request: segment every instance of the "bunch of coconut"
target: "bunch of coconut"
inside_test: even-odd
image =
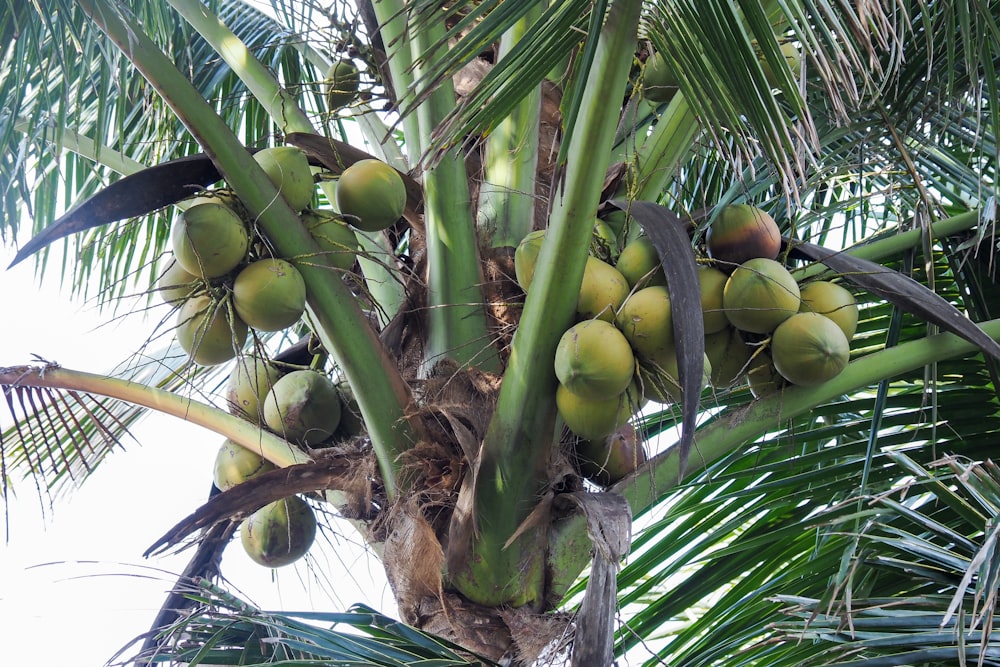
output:
[[[305,312],[306,285],[292,258],[275,257],[269,250],[273,245],[258,236],[241,203],[227,190],[217,190],[199,196],[175,219],[171,231],[172,256],[167,258],[166,269],[158,280],[157,291],[165,301],[178,307],[177,340],[195,363],[214,366],[237,357],[248,339],[249,328],[262,332],[282,331],[296,324]],[[340,213],[310,209],[315,190],[313,174],[305,153],[296,147],[282,146],[259,150],[254,156],[291,208],[299,213],[303,223],[334,270],[349,271],[354,264],[359,245],[355,229],[375,233],[397,222],[405,209],[406,191],[400,174],[387,164],[373,159],[362,160],[348,167],[338,179],[335,199]]]
[[[325,372],[278,363],[259,354],[242,354],[230,374],[225,393],[230,412],[303,447],[310,448],[326,446],[338,440],[359,435],[364,429],[358,406],[346,382],[336,382]],[[255,562],[268,567],[278,567],[292,563],[308,551],[316,532],[316,520],[310,505],[300,498],[290,497],[270,504],[258,510],[241,524],[241,544]],[[224,491],[276,468],[259,453],[227,439],[218,450],[213,473],[214,484]]]
[[[837,283],[818,280],[799,285],[789,271],[778,259],[781,248],[780,232],[773,218],[763,210],[747,205],[730,205],[721,211],[707,233],[705,243],[714,270],[725,277],[724,281],[717,275],[712,279],[713,293],[708,300],[714,305],[713,320],[718,326],[710,326],[706,309],[706,353],[712,364],[712,385],[719,388],[730,386],[747,376],[754,395],[760,396],[786,385],[812,386],[833,379],[846,367],[850,354],[850,342],[857,328],[858,310],[853,294]],[[703,282],[703,307],[706,302]]]
[[[224,189],[199,195],[175,220],[171,232],[172,256],[156,287],[158,294],[177,309],[177,341],[195,363],[208,366],[237,360],[225,389],[229,411],[303,448],[319,447],[362,433],[364,426],[349,386],[320,370],[277,363],[261,355],[243,352],[250,330],[276,333],[299,325],[306,305],[306,285],[293,260],[274,256],[267,249],[273,245],[258,236],[240,201]],[[344,171],[337,185],[338,214],[308,208],[314,196],[313,175],[305,153],[295,147],[277,147],[256,152],[255,158],[292,209],[298,212],[304,225],[335,270],[350,271],[359,248],[355,230],[378,231],[396,223],[402,214],[406,195],[401,177],[394,169],[376,160],[362,160]],[[242,544],[254,561],[275,568],[293,562],[309,550],[317,525],[310,505],[292,496],[259,509],[241,527]],[[215,484],[225,491],[274,467],[259,454],[228,440],[219,450],[214,473]]]
[[[294,263],[288,259],[274,256],[267,251],[270,246],[257,236],[242,204],[227,190],[205,192],[196,198],[175,218],[171,230],[172,256],[167,258],[167,268],[159,278],[156,290],[163,299],[178,308],[176,334],[179,343],[195,363],[208,366],[230,361],[240,353],[248,339],[249,329],[265,332],[281,331],[295,325],[304,313],[306,297],[305,283]],[[307,208],[313,199],[314,189],[313,175],[306,154],[296,147],[281,146],[260,150],[254,157],[292,208],[300,213],[302,220],[322,250],[337,269],[346,270],[353,266],[358,245],[354,231],[334,214]]]
[[[311,506],[298,496],[290,496],[268,504],[260,508],[243,521],[240,527],[241,543],[248,556],[255,562],[266,567],[276,568],[293,563],[305,555],[313,543],[317,528],[316,516]],[[258,453],[227,439],[218,450],[214,468],[214,482],[219,489],[225,491],[276,468]]]
[[[600,485],[608,485],[626,476],[645,460],[645,454],[630,421],[643,402],[636,380],[636,359],[629,342],[615,324],[615,317],[629,293],[629,283],[613,265],[589,254],[576,307],[577,322],[563,334],[558,344],[554,364],[555,372],[559,382],[555,398],[559,413],[569,430],[577,436],[576,454],[581,475]],[[545,231],[536,231],[526,236],[518,246],[514,258],[516,279],[523,290],[528,291]],[[596,232],[607,241],[608,236],[599,228]],[[595,247],[607,247],[603,242]]]

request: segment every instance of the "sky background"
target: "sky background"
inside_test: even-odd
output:
[[[102,666],[133,638],[148,629],[168,591],[194,551],[190,550],[164,557],[145,559],[141,555],[160,535],[207,499],[215,455],[223,437],[170,416],[152,415],[141,421],[123,441],[124,448],[109,456],[83,486],[55,499],[40,496],[33,480],[14,475],[5,509],[8,537],[0,545],[0,636],[3,640],[3,664]],[[7,271],[15,248],[0,244],[0,292],[3,296],[6,324],[0,331],[0,367],[27,364],[36,355],[74,370],[105,373],[124,360],[150,336],[167,306],[156,307],[149,315],[136,314],[114,319],[58,288],[58,261],[50,260],[51,276],[39,286],[31,259]],[[319,535],[306,560],[279,570],[269,570],[250,561],[236,539],[224,553],[222,569],[230,591],[265,609],[342,611],[360,601],[396,617],[396,612],[380,563],[366,553],[348,523]],[[6,429],[13,423],[4,401],[0,405],[0,428]]]

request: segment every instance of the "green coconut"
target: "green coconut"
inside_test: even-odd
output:
[[[728,275],[717,268],[704,266],[699,266],[698,274],[699,279],[701,306],[703,318],[704,332],[707,335],[726,329],[730,324],[723,307],[723,294]]]
[[[782,322],[798,312],[800,304],[800,293],[798,285],[787,269],[775,260],[763,258],[755,258],[742,263],[727,280],[723,294],[723,307],[730,323],[738,329],[749,332],[763,334],[771,332]]]
[[[717,262],[717,266],[727,272],[750,259],[759,258],[776,259],[781,249],[781,237],[777,224],[767,212],[749,205],[739,204],[723,207],[709,228],[706,237],[706,248],[710,257]]]
[[[376,159],[363,159],[344,170],[338,181],[336,191],[336,203],[339,210],[354,227],[369,232],[375,232],[388,228],[397,222],[404,212],[406,203],[406,190],[401,176],[393,167]]]
[[[560,384],[556,391],[556,404],[560,415],[570,430],[580,438],[589,439],[604,438],[615,431],[628,421],[637,408],[634,399],[638,397],[628,391],[616,396],[604,399],[590,399],[579,396]]]
[[[171,242],[176,261],[190,274],[207,279],[223,276],[237,267],[245,259],[249,246],[249,233],[241,218],[231,209],[219,203],[206,201],[189,207],[174,220],[171,231]]]
[[[254,154],[254,158],[268,176],[288,205],[295,211],[300,211],[306,208],[313,199],[315,188],[312,172],[305,152],[295,146],[277,146],[263,149]]]
[[[579,396],[589,399],[611,399],[625,391],[632,379],[635,368],[635,358],[627,339],[615,326],[603,320],[594,320],[579,322],[564,333],[557,346],[554,363],[556,376],[566,388]]]
[[[576,309],[577,315],[582,319],[596,318],[609,322],[613,322],[616,313],[628,296],[630,288],[625,278],[612,265],[589,255],[586,262]]]
[[[616,262],[620,252],[618,241],[615,232],[610,225],[600,218],[596,218],[591,237],[589,253],[597,258],[607,262],[613,266]]]
[[[343,59],[333,63],[327,72],[324,84],[326,92],[327,110],[331,111],[345,107],[352,103],[357,96],[360,85],[360,75],[358,69],[351,60]]]
[[[178,306],[204,286],[204,281],[182,267],[175,259],[171,258],[167,267],[157,282],[155,290],[166,303]]]
[[[189,299],[179,308],[176,335],[179,344],[195,363],[207,366],[223,363],[236,357],[246,341],[248,333],[247,325],[238,316],[231,317],[229,308],[224,303],[214,302],[208,295],[199,295]]]
[[[633,292],[619,310],[615,322],[631,345],[636,355],[641,359],[654,359],[661,355],[669,353],[673,348],[674,341],[672,312],[670,299],[666,286],[651,286]]]
[[[639,387],[645,399],[664,404],[681,402],[683,394],[679,381],[680,377],[676,353],[673,349],[655,359],[645,360],[639,364],[637,373],[639,380]],[[707,355],[703,355],[703,375],[700,389],[711,386],[712,369],[710,360]]]
[[[666,286],[666,279],[658,253],[651,240],[645,236],[639,236],[625,245],[620,254],[615,267],[626,279],[631,288],[640,288],[657,285]]]
[[[240,525],[241,542],[246,552],[251,559],[262,566],[274,568],[289,565],[304,556],[314,541],[317,529],[317,523],[314,511],[306,502],[297,496],[291,496],[266,505],[255,512]]]
[[[748,384],[752,395],[756,398],[761,398],[779,391],[789,384],[778,372],[774,366],[770,355],[766,352],[758,352],[751,360],[747,373]]]
[[[655,103],[662,103],[669,102],[677,91],[679,83],[675,73],[662,54],[657,52],[650,55],[644,63],[642,77],[642,94],[648,100]]]
[[[748,363],[755,349],[745,343],[739,331],[731,327],[727,327],[721,331],[705,336],[705,353],[711,364],[711,386],[717,389],[722,389],[730,387],[745,377]]]
[[[803,386],[813,386],[827,381],[838,375],[848,364],[850,353],[850,344],[840,327],[830,319],[817,313],[799,313],[786,320],[776,328],[772,336],[770,351],[775,368],[784,378],[793,384]]]
[[[264,398],[283,372],[264,358],[255,354],[248,354],[240,357],[231,372],[226,387],[225,393],[230,412],[256,424],[262,423],[262,404]]]
[[[218,450],[214,465],[213,478],[216,487],[223,491],[230,489],[247,480],[276,468],[274,464],[266,460],[259,454],[237,443],[230,439],[226,439]]]
[[[237,314],[250,326],[260,331],[281,331],[298,321],[304,313],[306,300],[306,286],[301,274],[291,263],[281,259],[267,258],[251,263],[239,272],[233,284],[233,304]]]
[[[606,487],[622,479],[636,470],[647,458],[635,428],[631,423],[626,423],[609,436],[592,440],[580,440],[576,446],[576,456],[578,467],[582,476],[598,485]]]
[[[265,398],[263,411],[264,421],[268,428],[287,439],[308,446],[315,446],[325,441],[333,434],[340,422],[342,409],[339,394],[335,385],[325,374],[311,370],[291,371],[277,380]]]
[[[814,281],[800,287],[801,306],[800,312],[815,312],[823,315],[834,321],[841,329],[849,341],[853,338],[857,328],[859,312],[855,298],[850,291],[838,284],[826,281]]]
[[[334,268],[344,271],[348,271],[354,266],[359,248],[357,236],[354,230],[336,215],[326,211],[311,209],[303,212],[300,217],[311,235],[323,253]]]
[[[340,421],[334,434],[335,438],[349,438],[359,436],[365,432],[365,425],[359,405],[353,390],[346,379],[341,379],[336,385],[342,408]]]
[[[798,77],[801,68],[802,56],[801,52],[798,46],[791,42],[784,42],[778,47],[787,67],[794,77]],[[768,82],[771,87],[778,87],[780,83],[769,61],[761,56],[761,64]]]
[[[532,279],[540,249],[545,236],[545,230],[538,230],[529,233],[519,242],[515,250],[514,257],[515,276],[517,282],[523,291],[527,292]]]

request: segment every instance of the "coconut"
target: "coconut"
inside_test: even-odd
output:
[[[798,46],[791,42],[785,42],[780,45],[779,49],[787,67],[795,78],[799,75],[801,67],[802,55]],[[771,87],[778,87],[780,83],[769,61],[765,58],[761,57],[761,64],[768,82]]]
[[[640,236],[625,245],[621,252],[615,265],[617,269],[626,279],[630,287],[639,288],[657,285],[666,285],[666,279],[658,253],[651,240],[645,236]]]
[[[800,312],[815,312],[823,315],[834,321],[841,329],[850,342],[856,331],[859,313],[856,301],[850,291],[835,283],[824,281],[814,281],[800,287],[801,304]]]
[[[746,344],[738,331],[730,326],[721,331],[705,336],[705,353],[711,364],[711,386],[718,389],[728,388],[745,376],[747,365],[755,349]]]
[[[835,377],[847,366],[850,354],[850,344],[840,327],[830,319],[817,313],[799,313],[784,321],[773,333],[770,350],[774,366],[783,378],[796,385],[809,386],[819,384]]]
[[[545,235],[545,230],[538,230],[529,233],[518,243],[514,255],[514,264],[516,281],[526,293],[532,279],[541,245]]]
[[[315,186],[311,169],[305,152],[294,146],[277,146],[263,149],[254,154],[254,158],[268,176],[290,208],[297,212],[306,208],[312,200],[315,190]]]
[[[306,296],[305,283],[299,271],[290,263],[281,259],[265,258],[252,263],[240,271],[233,284],[233,304],[237,314],[250,326],[261,331],[280,331],[292,325],[300,319],[305,310]]]
[[[189,355],[194,362],[206,366],[220,364],[235,358],[246,342],[248,331],[247,325],[238,316],[231,316],[229,308],[223,303],[215,302],[207,295],[199,295],[189,299],[183,304],[178,313],[176,336],[179,344]]]
[[[722,270],[729,271],[734,267],[754,258],[776,259],[780,251],[781,243],[780,232],[773,218],[763,210],[743,204],[725,206],[719,213],[709,228],[706,237],[706,246],[708,253]]]
[[[311,235],[321,250],[323,255],[334,268],[344,271],[350,270],[354,265],[358,250],[358,241],[355,231],[336,215],[326,211],[311,209],[303,212],[300,217]]]
[[[672,349],[652,360],[644,360],[638,367],[639,386],[644,398],[664,404],[669,404],[681,401],[683,395],[679,382],[679,369],[675,350]],[[710,386],[712,371],[711,362],[707,355],[703,355],[703,374],[701,389]]]
[[[334,62],[327,72],[324,83],[326,92],[327,111],[332,111],[346,106],[352,103],[356,97],[360,86],[360,77],[358,69],[351,60],[345,59]]]
[[[770,356],[767,352],[758,352],[751,361],[747,373],[748,384],[752,395],[756,398],[761,398],[783,389],[788,383],[776,370]]]
[[[290,564],[304,556],[314,541],[317,529],[317,521],[313,510],[306,502],[297,496],[291,496],[266,505],[255,512],[240,525],[241,542],[249,557],[257,563],[266,567],[276,568]]]
[[[613,265],[617,260],[620,250],[616,234],[612,227],[603,220],[598,217],[595,221],[591,237],[590,254]]]
[[[650,286],[632,293],[619,310],[615,323],[629,342],[639,359],[653,359],[672,351],[674,339],[671,304],[666,286]]]
[[[796,281],[784,267],[773,259],[756,258],[747,261],[735,270],[725,284],[723,295],[723,308],[731,324],[740,330],[756,333],[770,333],[783,321],[798,312],[800,304],[800,293]]]
[[[594,257],[588,256],[586,262],[576,309],[577,315],[582,319],[596,318],[609,322],[613,321],[617,312],[629,294],[629,286],[627,281],[613,266]]]
[[[567,389],[584,398],[591,399],[611,399],[625,391],[632,379],[635,367],[635,359],[631,348],[626,338],[615,326],[603,320],[587,320],[573,326],[563,334],[557,346],[554,363],[556,376]]]
[[[179,305],[201,288],[205,284],[199,278],[182,267],[175,259],[171,258],[167,267],[157,282],[155,290],[165,302],[174,305]]]
[[[218,450],[214,465],[213,478],[215,486],[224,492],[247,480],[276,468],[274,464],[263,458],[260,454],[241,445],[230,439],[226,439]]]
[[[219,203],[206,201],[189,207],[174,220],[171,232],[171,242],[176,260],[187,273],[206,279],[222,276],[233,270],[245,259],[249,246],[249,233],[241,218],[231,209]]]
[[[582,440],[576,444],[576,457],[581,476],[601,486],[608,486],[622,479],[636,470],[647,458],[635,428],[631,423],[625,423],[615,432],[607,437],[591,440]]]
[[[657,52],[650,55],[646,60],[643,67],[642,82],[642,92],[644,97],[651,102],[658,103],[664,103],[670,101],[678,89],[678,82],[675,73],[661,53]]]
[[[560,415],[570,430],[576,435],[585,439],[602,439],[615,431],[628,421],[636,409],[635,399],[639,397],[633,392],[626,391],[619,395],[605,399],[589,399],[579,396],[560,384],[556,391],[556,404]]]
[[[369,232],[376,232],[387,228],[397,222],[404,212],[406,203],[406,190],[401,176],[393,167],[376,159],[363,159],[344,170],[338,181],[336,191],[336,204],[340,211],[354,227]]]
[[[349,438],[358,436],[365,432],[365,424],[361,412],[360,407],[353,390],[346,379],[341,379],[336,385],[342,408],[340,421],[334,434],[335,438]]]
[[[256,424],[260,424],[262,420],[262,404],[264,398],[282,374],[281,370],[262,357],[255,354],[247,354],[239,358],[229,376],[225,393],[230,412]]]
[[[718,332],[730,326],[729,320],[723,307],[723,295],[725,284],[729,276],[715,267],[699,266],[698,274],[699,279],[701,306],[703,317],[704,332],[706,335]]]
[[[263,411],[264,421],[268,428],[287,439],[308,446],[314,446],[328,439],[336,429],[340,422],[342,407],[336,386],[325,374],[312,370],[299,370],[286,374],[276,381],[265,398]]]

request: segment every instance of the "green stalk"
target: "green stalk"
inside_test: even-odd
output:
[[[409,389],[352,295],[336,272],[328,264],[296,213],[289,208],[267,176],[229,128],[187,80],[134,22],[127,21],[105,0],[80,0],[80,6],[130,60],[138,71],[149,81],[215,163],[228,184],[234,189],[281,256],[292,258],[309,257],[310,261],[297,263],[307,287],[309,312],[320,339],[333,356],[354,388],[377,455],[387,489],[393,494],[398,456],[413,441],[416,428],[406,415],[410,400]]]
[[[541,101],[540,85],[525,97],[488,137],[485,147],[485,177],[480,189],[477,221],[482,242],[487,242],[495,247],[514,246],[532,230],[535,201],[535,183],[538,155],[538,136]],[[508,53],[543,12],[543,7],[539,4],[506,32],[501,39],[499,50],[500,60]]]
[[[280,467],[313,461],[309,455],[278,436],[263,430],[254,424],[220,409],[168,391],[122,379],[50,366],[41,367],[19,366],[0,369],[0,384],[52,388],[82,392],[113,398],[161,412],[209,429],[255,452]]]
[[[979,224],[981,214],[980,210],[972,210],[931,224],[927,229],[917,228],[899,232],[890,232],[885,237],[849,248],[845,252],[853,256],[876,262],[899,254],[904,251],[921,246],[925,240],[928,242],[971,229]],[[806,266],[792,271],[798,281],[816,277],[830,271],[822,262],[813,262]]]
[[[380,33],[385,46],[395,99],[392,101],[398,105],[409,93],[413,85],[413,57],[407,33],[405,4],[403,0],[372,0],[372,5],[380,27]],[[406,151],[411,164],[417,164],[423,149],[417,119],[412,113],[406,113],[402,118]]]
[[[169,4],[209,43],[246,85],[251,94],[258,100],[276,124],[286,133],[294,132],[317,133],[304,111],[298,105],[293,95],[283,88],[271,72],[253,55],[242,41],[216,16],[210,12],[200,0],[168,0]],[[406,299],[398,276],[390,272],[387,264],[362,257],[360,262],[370,294],[390,319]],[[335,202],[335,182],[323,180],[320,184],[329,202]]]
[[[554,439],[555,419],[553,361],[558,340],[572,322],[590,239],[618,117],[618,107],[607,103],[608,96],[624,89],[635,45],[641,0],[622,0],[612,3],[598,41],[596,55],[587,80],[584,97],[569,140],[564,186],[555,196],[546,239],[543,243],[495,411],[485,439],[475,487],[472,510],[478,534],[459,547],[464,553],[448,562],[451,581],[468,598],[486,605],[542,603],[545,598],[545,564],[537,540],[544,539],[536,528],[528,530],[508,546],[504,546],[542,497],[547,479],[546,469]]]
[[[622,194],[632,199],[656,202],[668,184],[675,176],[677,167],[691,148],[700,131],[700,126],[690,105],[679,90],[670,101],[650,135],[637,150],[633,160],[629,162],[628,175],[623,184],[628,191]]]
[[[56,148],[70,151],[113,170],[123,175],[129,175],[145,169],[145,165],[128,157],[121,152],[103,144],[99,144],[89,137],[77,133],[67,128],[61,128],[58,142],[49,140]],[[32,123],[19,117],[13,124],[14,130],[23,134],[29,134],[33,129]]]
[[[482,288],[483,280],[465,165],[460,153],[452,152],[425,169],[423,176],[427,261],[428,309],[427,313],[428,329],[422,369],[426,375],[439,360],[450,359],[462,366],[472,366],[492,372],[500,372],[499,358],[487,327]],[[457,104],[452,82],[447,78],[415,109],[422,145],[428,144],[433,131]],[[431,20],[412,32],[414,59],[421,63],[433,57],[431,50],[445,34],[443,22]],[[416,68],[415,79],[423,74],[425,67],[421,64]]]

